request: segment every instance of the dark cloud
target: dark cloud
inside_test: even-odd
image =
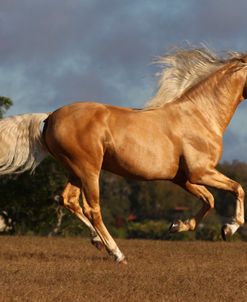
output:
[[[151,97],[155,89],[156,81],[154,75],[156,68],[149,64],[155,56],[162,54],[168,49],[175,45],[182,45],[186,41],[196,44],[204,42],[214,49],[219,50],[229,49],[234,50],[247,50],[247,43],[245,37],[247,2],[243,0],[236,1],[232,0],[185,1],[177,0],[172,1],[164,0],[149,1],[145,0],[127,1],[74,0],[73,2],[64,0],[45,0],[41,1],[25,0],[13,0],[9,1],[1,1],[0,14],[0,94],[12,97],[15,105],[10,109],[11,114],[30,112],[50,111],[74,100],[92,100],[126,106],[140,106]],[[242,119],[243,114],[238,112],[236,116],[236,121],[230,126],[231,136],[235,135],[241,144],[245,137],[244,130],[238,131],[240,127],[238,120]],[[225,144],[225,153],[228,158],[240,157],[247,160],[244,152],[238,153],[235,146],[228,137]],[[241,112],[247,112],[247,107],[244,107]]]

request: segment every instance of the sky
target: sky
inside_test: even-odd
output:
[[[75,101],[94,101],[128,107],[142,107],[155,93],[157,86],[157,67],[152,64],[154,58],[165,53],[175,46],[183,46],[187,42],[193,45],[205,44],[216,51],[234,50],[239,51],[247,51],[247,0],[148,0],[37,0],[0,0],[0,95],[10,97],[14,103],[7,115],[12,115],[31,112],[48,112]],[[243,102],[239,107],[224,137],[224,146],[223,161],[241,160],[247,162],[247,102]]]

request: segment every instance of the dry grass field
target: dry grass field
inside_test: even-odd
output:
[[[247,301],[247,244],[239,242],[226,243],[222,242],[215,243],[207,242],[178,242],[134,240],[118,240],[119,246],[128,257],[128,266],[115,264],[104,252],[97,251],[86,239],[73,238],[8,237],[1,236],[0,241],[0,301],[94,301],[211,301]]]

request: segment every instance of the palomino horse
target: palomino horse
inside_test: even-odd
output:
[[[216,166],[222,154],[222,136],[238,105],[246,96],[247,56],[236,53],[220,58],[204,49],[193,49],[189,50],[178,50],[172,54],[160,58],[160,63],[168,65],[161,74],[158,93],[144,109],[138,110],[94,103],[75,103],[61,108],[50,114],[30,114],[6,118],[0,121],[0,138],[1,142],[0,167],[0,174],[19,172],[33,168],[49,153],[62,163],[70,172],[70,178],[61,198],[63,204],[90,228],[95,245],[102,244],[117,262],[127,263],[124,256],[107,230],[103,222],[100,208],[99,177],[101,168],[123,176],[143,180],[170,180],[201,199],[204,204],[197,214],[186,221],[176,221],[171,227],[171,232],[194,230],[202,218],[214,205],[214,197],[204,186],[208,186],[232,192],[236,198],[236,211],[233,220],[224,226],[222,231],[223,237],[233,234],[244,222],[244,192],[240,184],[230,179],[216,170]],[[79,203],[80,192],[82,195],[82,208]],[[41,124],[45,120],[44,129],[41,131]]]

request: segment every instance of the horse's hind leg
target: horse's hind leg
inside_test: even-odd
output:
[[[100,239],[92,225],[85,215],[83,213],[82,209],[80,205],[79,200],[81,189],[75,179],[70,179],[65,188],[61,196],[63,201],[59,201],[69,210],[74,214],[89,228],[91,236],[91,242],[94,246],[100,250],[104,247]],[[82,191],[82,196],[83,200],[85,198],[83,192]]]
[[[86,199],[83,205],[83,209],[85,216],[89,219],[97,233],[101,239],[105,246],[109,254],[112,255],[117,262],[126,264],[125,256],[123,254],[120,250],[115,242],[109,233],[103,222],[101,212],[99,201],[99,177],[94,174],[92,175],[88,175],[82,179],[83,188]]]
[[[193,231],[198,225],[202,219],[208,212],[210,209],[214,208],[214,198],[212,195],[204,186],[200,185],[193,184],[188,181],[188,180],[183,182],[179,181],[175,182],[177,184],[181,186],[181,187],[195,196],[199,198],[203,201],[203,204],[201,208],[196,215],[183,222],[180,220],[173,222],[170,228],[170,232],[172,232]]]
[[[222,236],[224,240],[229,236],[234,234],[237,230],[244,222],[244,198],[245,194],[243,189],[240,184],[227,177],[216,170],[212,168],[212,170],[207,171],[202,175],[193,175],[191,176],[193,183],[201,184],[220,189],[224,190],[229,191],[235,195],[236,201],[235,217],[232,219],[231,223],[227,223],[227,224],[223,226],[222,232]]]

